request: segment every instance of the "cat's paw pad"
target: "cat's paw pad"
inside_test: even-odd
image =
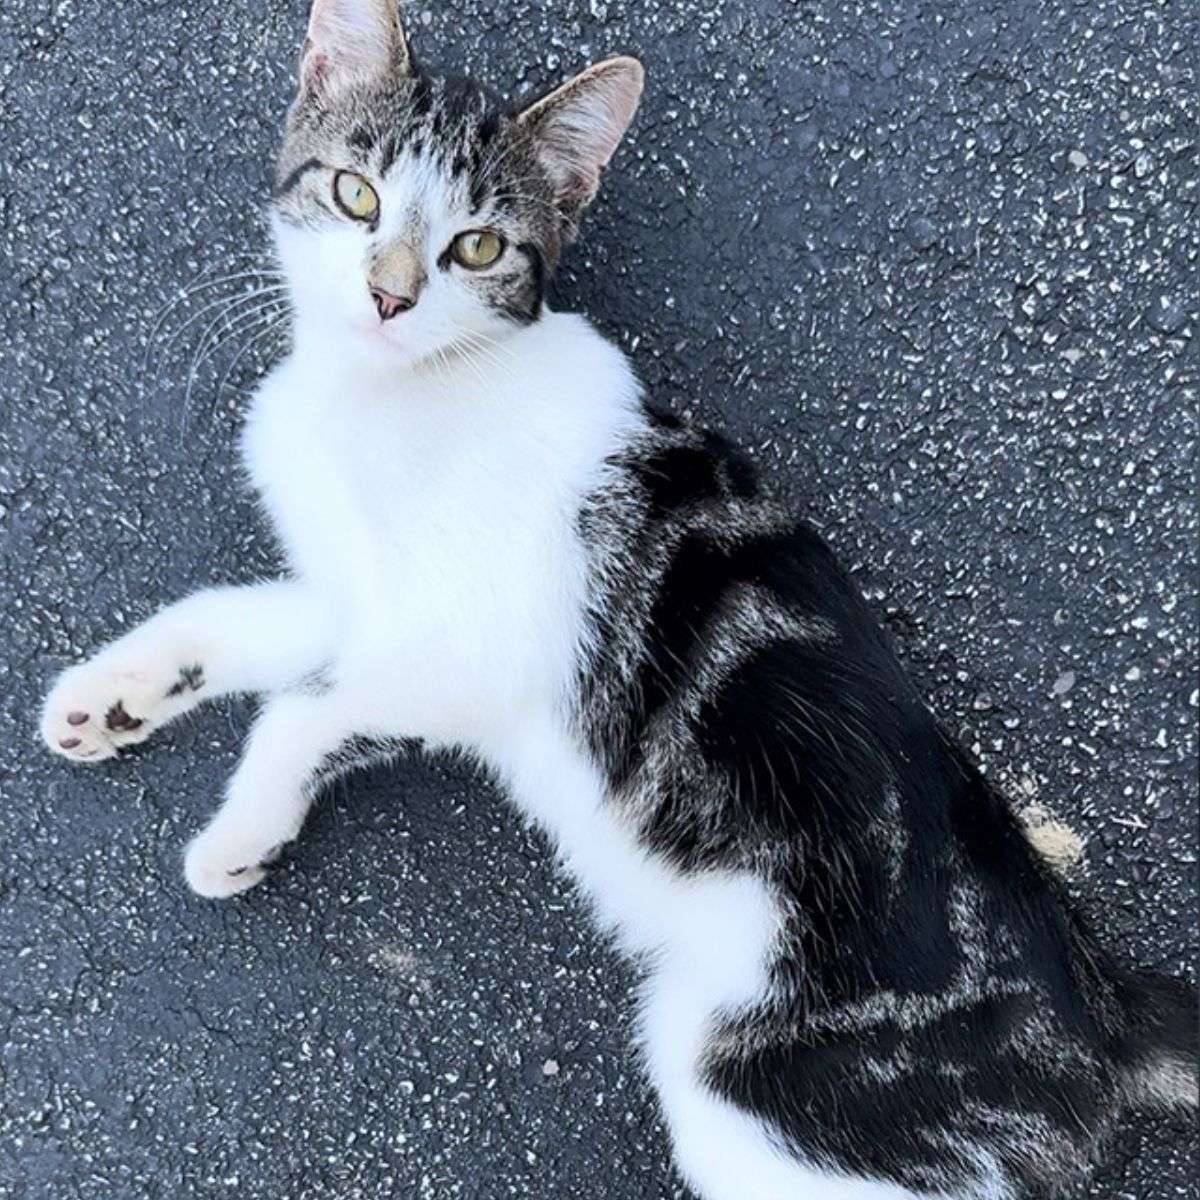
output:
[[[198,666],[164,672],[110,663],[101,658],[64,671],[51,691],[44,708],[41,727],[42,736],[49,748],[73,761],[91,763],[113,757],[121,748],[144,741],[159,724],[185,707],[191,694],[203,687],[203,676]]]
[[[116,755],[116,747],[105,731],[102,717],[98,722],[92,713],[84,709],[68,709],[54,712],[48,708],[43,717],[42,734],[44,740],[51,749],[73,761],[84,763],[98,762]]]
[[[266,877],[268,867],[283,849],[282,843],[264,847],[232,840],[217,830],[206,830],[193,839],[186,849],[184,860],[184,874],[189,885],[196,894],[210,898],[228,898],[250,889]]]

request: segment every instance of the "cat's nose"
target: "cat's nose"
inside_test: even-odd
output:
[[[398,296],[379,288],[371,287],[370,291],[381,320],[386,321],[414,307],[416,303],[416,298],[407,296]]]

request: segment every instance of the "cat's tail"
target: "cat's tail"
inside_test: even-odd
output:
[[[1200,1071],[1198,1067],[1198,1045],[1200,1041],[1200,998],[1194,986],[1174,977],[1120,971],[1113,980],[1123,1017],[1121,1033],[1116,1037],[1113,1053],[1123,1078],[1127,1102],[1134,1106],[1167,1109],[1195,1109],[1200,1099]]]

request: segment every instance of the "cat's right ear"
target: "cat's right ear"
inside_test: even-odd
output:
[[[302,90],[317,91],[375,80],[389,73],[409,73],[411,61],[395,0],[314,0],[301,57],[300,74]]]
[[[519,121],[532,134],[538,157],[554,190],[555,202],[567,218],[574,223],[582,209],[595,197],[602,171],[615,151],[637,107],[643,89],[644,71],[637,59],[621,56],[598,62],[519,114]]]

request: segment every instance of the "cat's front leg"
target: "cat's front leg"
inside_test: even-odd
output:
[[[208,825],[190,842],[185,855],[185,875],[191,887],[201,895],[217,898],[232,896],[257,884],[280,849],[297,836],[331,757],[355,731],[353,721],[336,688],[318,695],[300,692],[277,695],[268,702],[252,730],[243,759],[229,783],[225,801]]]
[[[137,742],[202,701],[232,692],[276,690],[324,664],[330,654],[330,621],[307,588],[295,581],[279,581],[251,586],[218,588],[195,594],[163,610],[80,665],[66,670],[57,680],[46,701],[40,729],[49,748],[76,762],[98,762]]]

